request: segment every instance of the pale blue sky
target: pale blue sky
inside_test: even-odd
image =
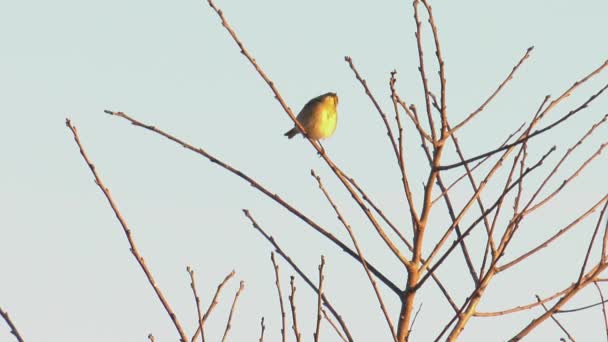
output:
[[[268,342],[279,339],[279,315],[268,244],[255,233],[240,211],[246,207],[314,278],[321,253],[327,256],[325,289],[359,341],[388,340],[386,325],[362,269],[281,208],[236,177],[183,148],[103,113],[104,109],[123,111],[142,121],[153,124],[209,151],[250,175],[318,221],[345,242],[349,239],[309,175],[310,168],[317,170],[346,212],[370,259],[401,286],[403,270],[381,243],[311,146],[302,139],[287,140],[282,135],[292,124],[264,83],[240,53],[206,1],[57,1],[0,1],[0,87],[2,115],[0,189],[0,307],[9,312],[27,341],[142,341],[151,331],[159,341],[177,340],[175,330],[130,253],[123,232],[81,158],[63,121],[69,116],[79,129],[82,141],[132,229],[138,246],[189,334],[195,326],[196,314],[185,266],[194,267],[203,304],[207,305],[219,281],[233,268],[238,273],[222,295],[221,302],[208,323],[208,336],[214,341],[223,331],[228,308],[241,278],[247,283],[232,325],[231,341],[243,341],[259,334],[259,317],[266,316]],[[294,111],[314,96],[333,90],[341,96],[337,134],[324,144],[332,158],[361,182],[408,235],[410,227],[397,172],[381,121],[343,58],[350,55],[387,113],[391,113],[388,84],[390,70],[398,70],[398,92],[422,108],[411,1],[216,1],[228,20]],[[446,62],[450,116],[455,123],[484,101],[531,44],[536,48],[515,79],[477,121],[459,134],[466,153],[472,156],[495,146],[533,113],[546,93],[555,96],[608,58],[606,0],[485,1],[432,1]],[[496,279],[479,310],[492,311],[534,301],[533,294],[548,295],[568,285],[578,270],[596,216],[592,217],[565,243],[547,251],[530,263]],[[521,252],[560,227],[605,193],[608,161],[605,154],[554,205],[530,220],[530,229],[512,248]],[[561,153],[607,111],[608,103],[604,95],[579,118],[539,141],[529,157],[533,160],[555,143]],[[434,338],[450,313],[433,286],[419,296],[423,307],[412,336],[416,342]],[[474,319],[463,335],[463,340],[499,341],[509,337],[531,319],[531,315],[498,319]],[[604,339],[600,308],[573,316],[560,316],[580,341]],[[305,339],[311,339],[316,298],[302,281],[298,281],[299,318]],[[418,198],[427,168],[416,136],[411,134],[409,163]],[[455,294],[464,295],[471,285],[458,261],[440,270]],[[574,108],[607,82],[605,72],[556,109],[554,118]],[[554,181],[555,185],[598,147],[608,132],[604,126]],[[548,321],[529,340],[556,341],[563,335]],[[436,74],[431,45],[425,50],[431,78]],[[398,301],[384,290],[393,317],[397,317]],[[597,299],[591,288],[575,304],[584,305]],[[0,342],[13,340],[4,322],[0,322]],[[281,262],[284,286],[293,271]],[[325,324],[321,334],[330,342],[335,337]],[[436,216],[437,232],[445,226],[445,217]],[[491,202],[495,189],[483,197]],[[446,163],[457,158],[448,153]]]

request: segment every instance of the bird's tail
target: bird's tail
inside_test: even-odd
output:
[[[295,127],[285,133],[284,136],[286,136],[290,139],[292,138],[299,133],[297,127]]]

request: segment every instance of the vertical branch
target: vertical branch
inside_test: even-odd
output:
[[[140,266],[152,288],[161,302],[165,310],[170,317],[179,335],[182,342],[186,342],[188,340],[180,323],[176,315],[170,306],[164,295],[158,286],[151,272],[148,268],[143,258],[139,252],[132,237],[131,231],[111,195],[109,190],[98,175],[95,166],[90,160],[80,141],[76,127],[72,125],[70,120],[66,118],[66,125],[71,131],[75,141],[79,148],[81,155],[95,178],[95,182],[103,193],[121,226],[130,246],[131,252]]]
[[[297,273],[313,291],[318,292],[318,289],[311,280],[297,265],[283,250],[273,237],[267,234],[255,220],[247,209],[243,209],[243,212],[250,221],[253,227],[274,247],[276,251]],[[338,321],[349,342],[353,342],[354,340],[345,322],[332,305],[324,294],[322,294],[322,298],[325,305]]]
[[[354,244],[358,254],[361,258],[361,262],[373,288],[381,308],[390,331],[395,341],[396,337],[394,328],[378,287],[375,280],[370,272],[358,242],[351,227],[346,221],[323,185],[319,176],[318,177],[312,169],[311,174],[317,181],[319,187],[330,204],[336,213],[339,220],[347,230],[350,237]]]
[[[231,278],[236,274],[234,270],[230,272],[218,286],[210,304],[208,308],[202,318],[201,323],[192,337],[191,342],[194,342],[198,335],[201,331],[201,327],[203,326],[213,310],[218,303],[219,302],[218,298],[220,293],[222,289]]]
[[[4,311],[0,307],[0,314],[11,330],[11,334],[14,335],[18,342],[24,342],[23,338],[21,336],[16,327],[10,318],[8,312]]]
[[[597,281],[594,281],[593,283],[598,291],[601,300],[602,306],[602,308],[603,318],[607,341],[608,339],[608,316],[606,308],[606,303],[601,289]]]
[[[264,338],[265,326],[264,321],[264,317],[262,317],[261,320],[260,324],[261,328],[260,339],[259,337],[259,342],[263,342]]]
[[[295,300],[296,287],[295,284],[295,277],[291,276],[290,284],[291,286],[291,295],[290,293],[289,298],[292,314],[292,319],[293,323],[292,327],[294,332],[295,337],[297,342],[301,342],[301,334],[298,327]]]
[[[433,118],[432,117],[430,97],[430,92],[428,84],[428,80],[426,74],[424,62],[424,52],[422,44],[422,37],[421,22],[419,18],[418,7],[420,0],[414,0],[413,3],[414,12],[414,16],[416,27],[415,35],[417,44],[419,61],[419,71],[424,91],[426,113],[430,128],[433,143],[435,143],[437,139],[437,136]]]
[[[604,215],[608,206],[608,202],[607,200],[599,215],[597,223],[591,238],[589,244],[584,260],[579,277],[577,283],[580,283],[585,272],[585,269],[591,253],[595,239],[596,237],[603,220]],[[600,256],[600,261],[603,261],[603,256]]]
[[[439,67],[439,71],[438,73],[440,81],[441,91],[440,99],[441,103],[440,107],[441,121],[442,124],[441,129],[441,138],[443,142],[447,139],[448,127],[447,113],[446,96],[446,81],[444,61],[442,55],[440,45],[438,32],[437,28],[435,24],[432,8],[428,3],[427,0],[422,0],[428,14],[428,21],[431,28],[432,33],[436,51],[435,53]]]
[[[322,299],[323,283],[324,277],[323,273],[323,269],[325,265],[325,257],[321,255],[321,262],[319,266],[319,289],[317,299],[317,316],[316,327],[315,332],[313,336],[315,342],[319,342],[320,323],[321,323],[322,316],[321,312],[322,308]]]
[[[222,342],[225,342],[232,325],[231,323],[235,310],[238,299],[241,293],[244,289],[245,285],[244,281],[240,281],[240,285],[239,288],[236,293],[231,307],[224,334],[222,338]]]
[[[284,308],[283,298],[280,284],[279,267],[276,261],[275,254],[274,252],[271,252],[271,258],[273,265],[275,276],[275,284],[277,289],[280,307],[281,317],[281,330],[282,342],[286,342],[286,314]]]
[[[195,301],[197,312],[198,321],[199,329],[201,332],[201,341],[203,342],[205,341],[205,337],[203,327],[203,323],[201,310],[200,305],[200,299],[197,292],[195,282],[194,274],[194,270],[189,266],[187,268],[187,272],[188,272],[191,279],[191,287]]]

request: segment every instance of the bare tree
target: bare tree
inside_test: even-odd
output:
[[[559,182],[563,166],[608,121],[608,114],[599,117],[583,132],[570,132],[578,139],[555,160],[557,145],[538,152],[543,146],[537,137],[548,136],[584,113],[608,89],[608,84],[595,89],[584,101],[572,104],[565,100],[608,68],[608,59],[591,69],[556,97],[547,96],[531,111],[529,121],[504,139],[504,143],[477,155],[467,156],[457,134],[485,112],[486,108],[508,85],[532,54],[533,47],[528,48],[491,94],[462,120],[454,122],[448,108],[447,76],[437,23],[428,0],[414,0],[412,4],[422,93],[421,106],[397,89],[397,71],[392,72],[388,81],[393,114],[387,114],[350,57],[345,57],[346,62],[376,110],[386,130],[389,152],[399,173],[402,195],[411,224],[405,228],[394,224],[368,192],[336,163],[318,141],[305,137],[328,167],[366,219],[370,230],[378,235],[387,251],[403,266],[403,286],[391,280],[381,265],[375,265],[365,258],[367,248],[357,237],[344,212],[318,174],[312,171],[313,178],[351,240],[345,243],[259,181],[200,147],[122,112],[105,110],[109,114],[167,139],[208,160],[244,181],[317,232],[360,265],[373,290],[388,331],[394,341],[408,341],[422,301],[421,288],[438,286],[452,319],[436,323],[436,340],[456,341],[472,318],[499,317],[526,312],[534,317],[527,325],[513,328],[511,341],[521,340],[542,323],[551,318],[572,341],[574,337],[555,316],[587,286],[593,284],[598,292],[608,335],[608,323],[601,286],[608,261],[608,221],[606,217],[608,194],[605,184],[599,184],[591,205],[577,212],[575,218],[559,227],[546,227],[550,232],[542,242],[528,245],[524,253],[513,250],[513,241],[530,233],[530,217],[555,201],[589,168],[597,164],[608,142],[599,143],[593,153],[585,157]],[[585,258],[574,279],[565,279],[563,288],[551,295],[536,298],[529,303],[491,312],[482,312],[477,309],[481,300],[487,297],[489,285],[501,280],[496,276],[524,263],[558,241],[568,239],[567,233],[589,218],[593,220],[593,233],[582,248]],[[348,317],[332,304],[325,291],[331,284],[324,282],[324,257],[319,268],[318,281],[306,274],[273,237],[266,231],[249,210],[243,210],[244,214],[254,227],[271,245],[276,288],[281,312],[281,337],[287,341],[288,332],[284,299],[281,291],[279,266],[274,255],[282,257],[302,282],[316,293],[317,304],[315,333],[303,332],[298,324],[296,298],[296,277],[290,277],[291,292],[288,297],[294,336],[298,342],[306,335],[320,341],[319,326],[324,318],[334,330],[337,337],[345,341],[356,340],[349,328]],[[169,304],[136,246],[130,229],[80,141],[76,128],[68,118],[67,123],[84,159],[120,224],[133,254],[172,322],[181,341],[189,341],[186,330]],[[208,0],[209,4],[240,51],[267,85],[283,110],[300,130],[304,131],[275,84],[246,47],[214,1]],[[205,339],[205,321],[217,303],[221,289],[235,273],[230,273],[219,286],[206,312],[202,311],[192,268],[188,268],[196,308],[197,324],[190,340]],[[471,287],[466,294],[452,295],[449,285],[455,280],[443,278],[439,272],[452,260],[460,261]],[[414,179],[412,170],[414,150],[422,148],[423,157],[426,173],[422,179]],[[244,286],[242,281],[235,295],[222,339],[227,339],[236,305]],[[466,186],[471,194],[467,197],[455,196],[456,189]],[[434,57],[428,58],[425,53],[425,42],[432,42]],[[398,312],[392,312],[386,305],[388,301],[401,303]],[[21,340],[8,315],[2,312],[14,335]],[[409,126],[418,133],[415,139],[403,133]],[[262,317],[259,341],[263,340],[266,327]],[[566,112],[555,109],[560,103],[570,107]],[[430,64],[437,64],[437,77],[431,70]],[[431,31],[430,37],[423,36],[425,26]],[[482,237],[476,240],[471,242],[470,236]],[[415,190],[421,182],[423,191]],[[436,222],[449,222],[440,227]]]

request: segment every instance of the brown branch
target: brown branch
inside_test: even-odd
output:
[[[110,190],[106,187],[97,173],[95,166],[90,160],[80,141],[76,127],[72,125],[70,119],[66,119],[66,125],[71,131],[75,141],[79,148],[80,153],[94,177],[97,185],[103,193],[121,226],[130,246],[130,250],[144,273],[150,285],[153,289],[168,315],[171,319],[179,335],[182,342],[186,342],[188,340],[180,323],[176,315],[170,306],[164,295],[158,286],[152,274],[138,250],[132,237],[132,233],[119,210],[117,205],[110,194]]]
[[[555,196],[560,193],[563,188],[574,179],[578,177],[581,173],[593,160],[597,158],[608,145],[608,142],[603,142],[598,148],[595,153],[586,159],[578,168],[575,172],[574,172],[567,178],[550,194],[536,204],[529,208],[525,210],[523,214],[527,214],[541,207],[547,203]]]
[[[417,212],[408,177],[408,174],[406,164],[405,153],[403,147],[404,143],[403,132],[403,128],[401,124],[397,103],[397,99],[395,87],[396,79],[396,71],[392,71],[389,85],[391,92],[391,98],[393,103],[395,114],[395,118],[399,131],[399,149],[396,153],[397,158],[400,169],[404,192],[408,205],[412,222],[414,226],[413,229],[416,229],[419,224],[419,218]]]
[[[551,318],[556,324],[568,337],[572,342],[575,342],[575,340],[567,330],[555,317],[555,315],[551,315]],[[543,303],[540,303],[545,311],[547,312],[548,310],[547,306]],[[537,295],[536,294],[537,301],[540,302],[541,300],[539,296]]]
[[[11,330],[11,334],[14,335],[17,340],[17,341],[22,342],[24,341],[15,325],[10,318],[8,312],[2,310],[1,306],[0,308],[0,314]]]
[[[318,342],[319,340],[320,325],[322,317],[321,311],[322,309],[322,299],[323,283],[324,277],[323,273],[323,269],[325,265],[325,258],[322,254],[321,258],[321,262],[318,268],[319,270],[319,284],[318,288],[319,290],[317,298],[317,316],[316,327],[315,331],[313,335],[315,342]]]
[[[530,207],[536,198],[551,178],[555,175],[557,171],[564,162],[578,147],[582,145],[585,140],[593,134],[596,129],[606,122],[608,118],[608,113],[603,118],[591,126],[591,127],[574,145],[569,148],[546,178],[545,178],[541,184],[529,200],[526,207]],[[546,203],[561,190],[566,183],[562,183],[562,185],[550,195],[548,196],[533,207],[527,210],[529,212],[535,210],[541,206]]]
[[[320,189],[334,210],[339,220],[346,229],[355,247],[358,254],[361,258],[361,263],[372,286],[390,331],[395,341],[397,338],[392,321],[391,320],[381,294],[374,278],[368,268],[361,249],[352,229],[349,223],[348,224],[325,188],[320,177],[315,174],[314,170],[311,170],[311,174],[316,180]]]
[[[262,317],[261,320],[260,324],[261,328],[260,339],[259,337],[259,342],[263,342],[264,338],[265,326],[264,321],[264,317]]]
[[[400,97],[395,91],[395,99],[400,106],[404,109],[406,113],[410,118],[418,132],[424,140],[428,141],[429,143],[434,144],[434,142],[428,134],[421,125],[419,120],[415,112],[415,106],[408,106],[406,102],[400,98]]]
[[[344,58],[355,75],[356,78],[362,86],[366,94],[372,102],[374,106],[378,112],[384,124],[387,131],[387,135],[392,146],[394,153],[399,164],[400,164],[400,156],[398,147],[391,128],[386,115],[371,92],[369,88],[365,79],[363,79],[354,65],[352,58],[349,56],[345,56]]]
[[[306,223],[312,228],[324,236],[356,260],[359,261],[359,256],[350,248],[320,226],[284,200],[279,196],[269,190],[258,182],[241,171],[224,162],[201,148],[198,148],[151,125],[146,124],[134,119],[122,112],[113,112],[106,109],[105,113],[125,119],[135,126],[146,129],[162,136],[180,145],[185,148],[206,158],[212,162],[249,183],[253,187]],[[386,277],[375,267],[368,262],[370,269],[374,274],[378,278],[395,293],[400,293],[400,289],[391,281]]]
[[[428,14],[428,21],[433,35],[433,39],[435,44],[435,53],[439,67],[439,76],[441,89],[441,93],[440,97],[441,105],[439,111],[440,112],[442,125],[441,130],[441,139],[445,141],[447,139],[448,129],[447,111],[446,98],[446,87],[445,64],[442,55],[440,46],[438,30],[434,20],[434,16],[432,11],[432,7],[429,5],[427,0],[421,0],[426,9]]]
[[[433,198],[432,204],[434,204],[438,201],[443,198],[444,194],[450,192],[450,190],[469,174],[465,171],[462,175],[457,178],[448,186],[447,185],[445,192],[438,194],[434,200]],[[508,136],[500,146],[501,147],[505,146],[511,139],[514,136],[524,127],[525,123],[520,126],[512,133]],[[470,172],[474,171],[488,160],[489,160],[490,156],[487,156],[481,160],[476,164],[470,168]]]
[[[512,267],[517,264],[546,247],[559,238],[572,228],[578,225],[578,223],[595,211],[598,207],[608,200],[608,193],[604,197],[597,202],[589,209],[563,228],[561,229],[549,238],[537,246],[525,253],[511,261],[501,266],[497,267],[497,272],[501,272],[507,269]]]
[[[587,285],[595,280],[599,274],[605,270],[608,264],[600,262],[584,276],[582,281],[576,284],[561,298],[549,309],[543,314],[534,319],[509,340],[512,341],[520,341],[539,325],[561,308],[561,307],[567,303]]]
[[[581,271],[577,283],[580,283],[584,275],[585,269],[591,253],[595,239],[598,233],[600,227],[603,221],[603,218],[607,208],[608,208],[608,202],[607,200],[600,212],[597,223],[591,238],[589,244],[584,260],[583,264],[581,267]],[[600,263],[604,260],[603,256],[600,256]]]
[[[203,342],[205,341],[205,337],[204,333],[202,316],[200,304],[200,298],[198,295],[195,283],[194,272],[194,270],[189,266],[188,265],[187,270],[191,280],[191,287],[195,301],[197,311],[198,323],[198,327],[201,332],[201,341]]]
[[[287,262],[315,293],[318,293],[318,289],[311,280],[297,265],[282,249],[273,237],[267,234],[255,220],[247,209],[243,209],[243,212],[250,221],[254,229],[255,229],[274,247],[276,252]],[[353,339],[347,326],[341,316],[333,307],[324,294],[322,294],[322,297],[324,304],[330,311],[338,321],[349,342],[353,342]]]
[[[244,289],[245,285],[244,281],[240,281],[240,285],[235,295],[230,311],[226,326],[222,339],[222,342],[225,342],[232,325],[231,323],[235,310],[238,299],[241,293]]]
[[[338,328],[331,318],[326,312],[323,308],[322,311],[322,313],[324,317],[330,324],[334,330],[342,340],[342,341],[347,342],[347,340],[345,336],[343,334]]]
[[[413,246],[405,237],[397,227],[387,217],[383,212],[367,194],[363,191],[354,178],[346,176],[350,183],[355,187],[362,197],[383,220],[400,239],[407,247],[411,251],[413,250]]]
[[[430,128],[431,134],[431,138],[434,143],[437,139],[437,136],[434,123],[432,116],[430,100],[428,81],[426,74],[424,62],[424,53],[421,35],[422,34],[421,25],[419,18],[418,10],[419,0],[414,0],[413,2],[415,25],[416,23],[416,29],[415,34],[417,45],[419,61],[419,71],[424,91],[426,112],[428,121]]]
[[[603,294],[601,289],[596,280],[593,283],[598,291],[598,293],[600,297],[602,305],[602,311],[604,320],[604,324],[606,335],[607,341],[608,339],[608,316],[605,302]]]
[[[297,314],[295,302],[296,287],[295,286],[295,277],[291,276],[290,280],[291,290],[291,294],[289,295],[289,299],[292,315],[292,326],[296,340],[298,342],[302,341],[301,340],[301,334],[298,327],[297,320]]]
[[[428,268],[428,273],[420,280],[416,286],[418,290],[428,278],[443,262],[451,253],[455,247],[459,245],[462,240],[468,236],[478,223],[482,221],[484,217],[493,211],[507,194],[525,177],[537,168],[541,166],[546,158],[555,150],[554,146],[544,155],[540,159],[536,164],[528,168],[524,174],[502,193],[494,204],[490,207],[464,231],[462,235],[456,239],[448,249],[432,267]],[[454,223],[452,223],[451,227],[444,235],[449,235],[450,231],[454,228]],[[430,258],[423,264],[426,265],[430,265]]]
[[[509,309],[492,312],[475,312],[472,316],[479,317],[492,317],[501,316],[505,315],[519,312],[531,309],[540,305],[543,303],[546,303],[557,298],[571,290],[577,285],[573,284],[568,287],[558,292],[554,293],[554,294],[539,301],[536,301],[529,304],[517,306]]]
[[[407,267],[411,267],[411,263],[400,251],[386,234],[371,211],[366,207],[364,203],[350,184],[339,168],[328,156],[325,151],[317,141],[312,139],[305,134],[304,135],[309,142],[316,150],[354,199],[387,246],[396,257]],[[268,85],[281,105],[284,110],[299,129],[306,132],[297,120],[290,108],[286,105],[274,84],[257,63],[244,46],[226,20],[221,10],[217,8],[212,0],[208,0],[208,3],[218,15],[222,23],[240,49],[241,53],[245,56]]]
[[[222,289],[227,283],[235,274],[235,270],[231,271],[217,287],[216,291],[205,313],[202,318],[201,323],[193,335],[191,342],[194,342],[201,330],[200,328],[204,325],[206,321],[215,307],[219,302],[218,298],[220,293]]]
[[[280,307],[281,317],[281,323],[282,321],[281,330],[282,342],[286,342],[286,314],[284,308],[283,297],[280,284],[279,267],[276,261],[275,254],[274,252],[271,252],[271,258],[273,265],[275,276],[275,283],[278,293]]]
[[[498,94],[505,87],[507,83],[513,79],[513,77],[522,64],[529,58],[530,54],[534,48],[534,46],[530,46],[526,51],[523,57],[519,61],[512,69],[511,71],[495,90],[476,110],[472,112],[462,121],[449,130],[448,134],[452,134],[461,128],[468,123],[481,112],[485,109],[485,108]]]
[[[531,134],[512,143],[492,150],[470,158],[465,161],[438,167],[438,170],[443,171],[458,167],[476,160],[484,158],[505,150],[529,140],[563,123],[576,114],[581,110],[586,108],[589,104],[599,96],[608,88],[608,84],[607,84],[576,109],[572,110],[567,114],[544,128],[536,130]],[[605,67],[608,65],[608,59],[604,64],[580,81],[578,81],[561,96],[557,99],[551,102],[547,108],[540,114],[539,118],[543,118],[546,113],[551,109],[559,102],[569,95],[576,88],[600,72]]]

